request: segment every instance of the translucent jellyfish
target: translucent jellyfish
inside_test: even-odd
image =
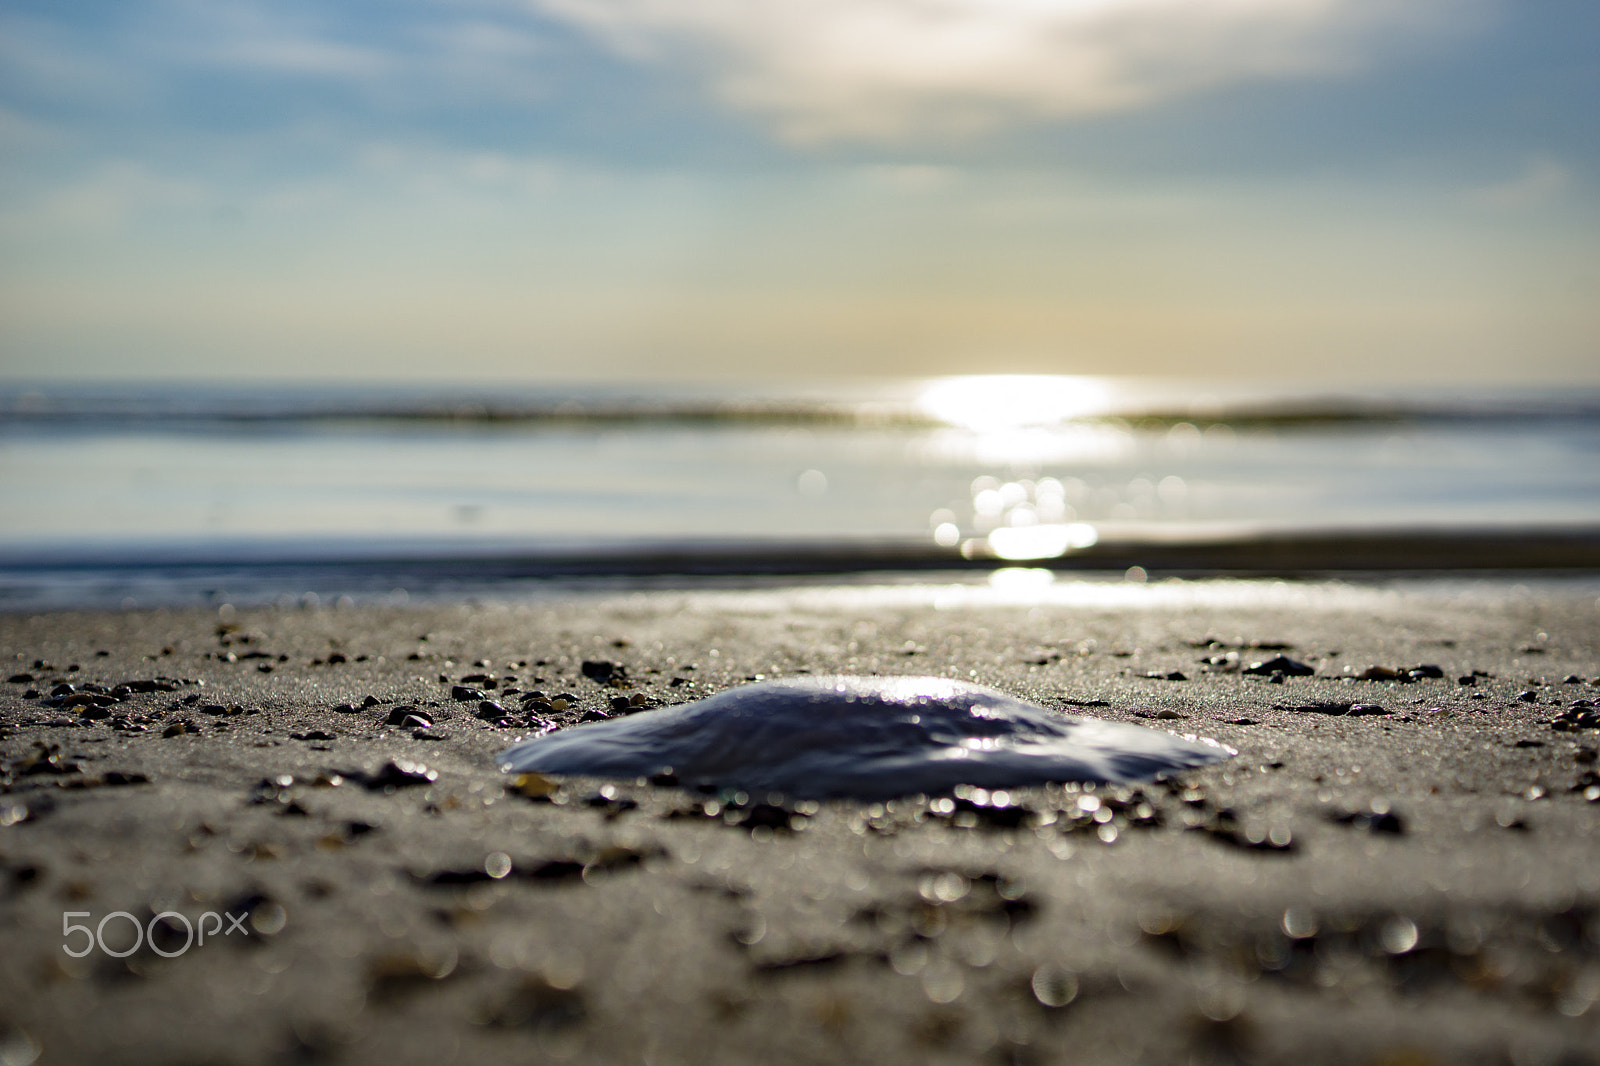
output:
[[[744,685],[693,703],[580,726],[525,741],[500,753],[501,770],[630,778],[670,771],[685,785],[711,785],[806,798],[847,797],[876,800],[915,793],[942,794],[962,783],[992,789],[1056,782],[1130,783],[1228,758],[1236,752],[1211,740],[1191,739],[1140,726],[1058,714],[988,688],[932,677],[803,677]]]

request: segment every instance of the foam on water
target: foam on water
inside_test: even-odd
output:
[[[915,793],[942,794],[962,783],[994,789],[1065,781],[1127,783],[1220,760],[1237,753],[1213,741],[1198,741],[1139,726],[1055,714],[988,688],[935,677],[807,677],[748,684],[691,704],[573,728],[520,743],[500,754],[501,770],[632,778],[670,770],[686,785],[714,785],[807,798],[844,797],[880,799]]]

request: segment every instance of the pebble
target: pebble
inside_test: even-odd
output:
[[[499,703],[484,699],[479,705],[474,716],[481,720],[497,722],[507,720],[510,712]]]
[[[427,785],[438,779],[438,773],[422,764],[404,759],[397,759],[386,763],[377,773],[369,775],[356,772],[348,773],[344,776],[360,784],[369,791],[380,791],[391,793],[400,788]]]
[[[400,707],[391,710],[385,719],[384,724],[403,727],[414,721],[424,726],[433,725],[433,719],[431,715],[414,707]]]
[[[1265,661],[1255,663],[1241,671],[1248,675],[1265,676],[1280,673],[1289,676],[1312,676],[1315,672],[1314,668],[1302,662],[1281,655]]]
[[[1587,707],[1572,707],[1565,711],[1550,722],[1551,730],[1558,732],[1566,732],[1596,729],[1600,729],[1600,711],[1591,706]]]
[[[1368,830],[1369,832],[1402,835],[1406,832],[1404,821],[1399,815],[1392,811],[1386,802],[1376,799],[1367,810],[1341,813],[1329,816],[1335,823]]]
[[[461,685],[454,685],[451,690],[451,698],[460,702],[467,702],[482,701],[487,699],[487,694],[479,689]]]
[[[625,673],[625,668],[619,664],[605,660],[584,660],[581,665],[581,673],[586,677],[602,683],[608,682],[615,676]]]

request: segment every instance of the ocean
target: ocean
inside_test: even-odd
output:
[[[28,384],[0,388],[0,608],[143,606],[204,602],[301,602],[526,593],[574,582],[646,582],[813,575],[991,573],[997,566],[1128,574],[1471,568],[1593,569],[1600,526],[1600,390],[1309,389],[1141,379],[980,376],[829,384],[396,387]]]

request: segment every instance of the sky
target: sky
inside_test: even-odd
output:
[[[1600,5],[1590,0],[269,0],[0,0],[0,379],[616,380],[1001,373],[1139,374],[1391,384],[1600,381]]]

